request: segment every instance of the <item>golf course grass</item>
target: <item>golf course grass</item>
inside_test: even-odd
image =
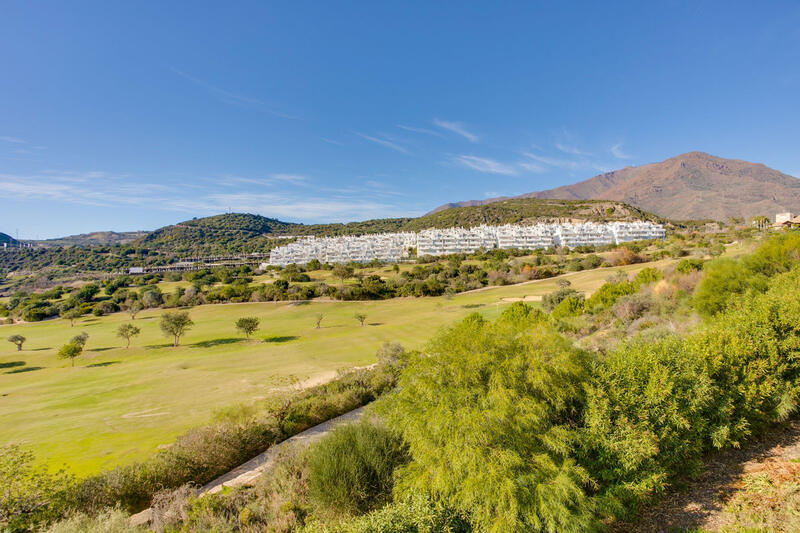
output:
[[[188,310],[195,324],[175,349],[159,330],[160,309],[142,311],[133,323],[142,329],[128,350],[115,333],[120,324],[131,321],[126,313],[78,319],[72,328],[68,320],[58,319],[35,323],[0,326],[0,445],[15,441],[34,451],[40,460],[54,467],[63,465],[80,476],[147,457],[190,427],[209,421],[220,408],[252,403],[269,396],[283,393],[293,384],[331,378],[337,370],[374,363],[376,350],[385,341],[399,341],[408,349],[421,348],[437,330],[475,311],[494,318],[512,299],[528,297],[530,301],[556,289],[556,278],[517,285],[487,288],[450,297],[406,298],[371,302],[249,303],[199,306]],[[566,274],[574,288],[589,293],[597,289],[614,270],[634,272],[648,266],[664,267],[668,261]],[[59,347],[81,332],[90,335],[83,355],[72,364],[55,356]],[[261,319],[261,330],[247,342],[234,328],[236,318],[253,315]],[[28,338],[21,352],[3,339],[16,333]],[[364,327],[353,317],[357,313],[367,314]],[[325,313],[319,330],[315,328],[316,314]]]

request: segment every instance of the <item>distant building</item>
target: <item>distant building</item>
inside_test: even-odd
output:
[[[368,235],[318,238],[309,237],[272,249],[268,265],[283,266],[290,264],[303,265],[314,259],[324,263],[368,262],[374,260],[386,262],[397,262],[408,257],[410,248],[416,248],[417,256],[436,256],[461,253],[471,253],[481,249],[517,249],[530,250],[561,246],[572,248],[582,246],[599,246],[639,240],[664,239],[667,231],[660,225],[642,221],[609,223],[555,224],[481,226],[470,228],[426,229],[418,233],[388,233]]]
[[[791,212],[787,212],[783,213],[779,213],[775,215],[775,224],[778,225],[791,220],[793,216]]]

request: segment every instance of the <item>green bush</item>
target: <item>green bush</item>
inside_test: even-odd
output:
[[[656,342],[633,342],[617,349],[598,365],[587,388],[587,398],[580,444],[581,465],[585,466],[598,486],[598,508],[602,513],[629,517],[628,513],[647,497],[665,488],[672,475],[677,472],[691,473],[699,467],[707,425],[705,418],[711,398],[712,384],[701,358],[690,352],[681,340],[669,336]]]
[[[423,493],[448,508],[466,511],[478,531],[584,531],[592,524],[592,504],[583,489],[589,481],[587,474],[570,456],[577,436],[575,428],[587,368],[585,355],[548,327],[517,312],[506,314],[492,324],[476,314],[435,336],[422,356],[413,357],[400,376],[397,389],[377,406],[388,424],[401,430],[413,460],[398,470],[397,494],[402,498]]]
[[[553,319],[557,320],[569,317],[579,316],[583,313],[585,304],[585,298],[583,294],[569,296],[564,299],[552,310],[551,315]]]
[[[365,421],[359,423],[340,426],[327,435],[310,450],[309,469],[309,483],[311,500],[314,505],[330,514],[362,514],[390,502],[393,483],[393,474],[396,467],[407,462],[407,451],[399,437],[384,427]]]
[[[608,282],[603,285],[585,301],[585,311],[596,314],[610,308],[621,297],[635,293],[638,289],[636,284],[626,281],[619,281],[617,282]]]
[[[0,530],[13,532],[37,530],[41,526],[62,516],[68,508],[68,497],[75,483],[74,478],[63,471],[49,473],[46,468],[34,466],[34,455],[14,444],[0,447],[0,479],[3,483],[0,487]]]
[[[724,258],[720,258],[706,263],[704,267],[704,276],[694,293],[693,302],[694,307],[702,314],[706,316],[712,316],[724,310],[732,298],[749,290],[763,291],[767,285],[767,278],[763,275],[752,272],[743,261]]]
[[[474,530],[469,521],[467,516],[452,509],[436,504],[426,497],[421,495],[402,499],[366,515],[348,520],[342,523],[330,524],[316,522],[303,529],[303,533],[468,533]]]

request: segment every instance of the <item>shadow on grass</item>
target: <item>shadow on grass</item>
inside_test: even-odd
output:
[[[466,305],[462,305],[462,308],[468,309],[477,308],[485,306],[485,304],[464,304]]]
[[[269,343],[281,343],[288,342],[299,339],[301,337],[297,336],[290,335],[288,336],[273,336],[264,338],[264,342]]]
[[[310,305],[310,302],[308,301],[297,301],[289,304],[292,306],[299,306]]]
[[[94,348],[90,350],[86,350],[88,351],[95,352],[99,352],[111,350],[115,349],[117,347],[105,347],[101,348]]]
[[[10,362],[0,363],[0,368],[11,368],[15,367],[24,366],[26,363],[23,361],[12,361]]]
[[[242,342],[246,339],[238,338],[221,338],[207,341],[203,341],[192,344],[189,346],[196,348],[208,348],[223,345],[227,345]]]
[[[121,361],[108,361],[106,362],[96,363],[88,365],[85,365],[86,368],[94,368],[105,367],[121,363]]]
[[[165,343],[161,344],[156,344],[146,345],[145,348],[150,349],[156,349],[172,347],[172,343]]]
[[[45,367],[31,366],[33,367],[28,367],[18,368],[5,372],[5,374],[14,374],[18,373],[29,372],[39,370],[44,368]]]
[[[380,326],[384,325],[384,323],[378,322],[374,322],[372,323],[368,323],[365,325],[372,326]]]
[[[33,352],[51,350],[52,348],[50,347],[43,347],[41,348],[29,349],[25,351],[31,351]]]

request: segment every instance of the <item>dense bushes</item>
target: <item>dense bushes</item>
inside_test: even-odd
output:
[[[480,531],[583,531],[591,521],[591,503],[583,489],[588,481],[586,471],[569,456],[577,435],[575,430],[586,370],[586,357],[546,326],[524,303],[513,304],[494,324],[475,314],[434,338],[425,354],[413,359],[401,377],[396,390],[378,408],[389,424],[401,431],[413,460],[399,469],[397,493],[401,497],[425,494],[448,507],[469,512],[472,522]]]
[[[767,289],[769,277],[788,271],[800,262],[800,232],[789,232],[772,237],[759,247],[756,252],[738,260],[721,258],[709,262],[704,265],[705,276],[695,292],[695,307],[706,316],[712,316],[724,310],[733,297],[750,291],[761,292]]]
[[[407,461],[407,453],[401,439],[384,427],[363,421],[359,423],[337,427],[310,450],[309,471],[310,494],[312,502],[331,514],[360,514],[381,506],[390,501],[393,484],[393,472],[397,466]]]

